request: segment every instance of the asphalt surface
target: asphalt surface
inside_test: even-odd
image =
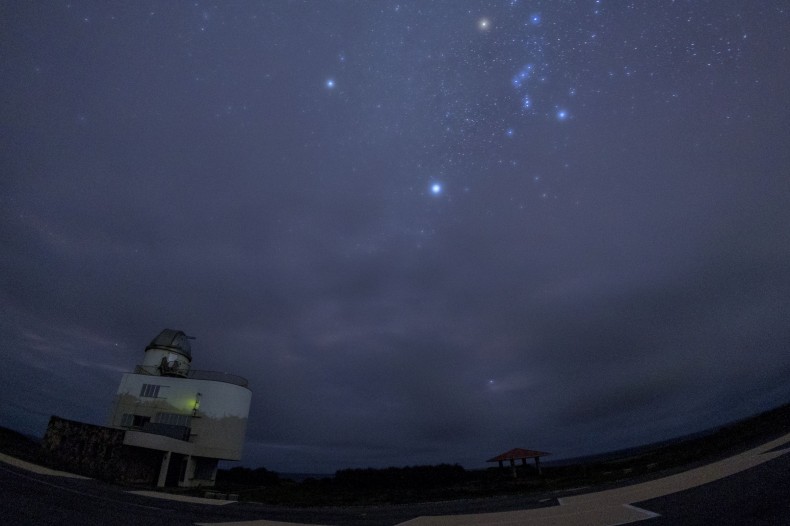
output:
[[[790,525],[790,454],[785,454],[777,458],[739,473],[701,486],[662,497],[633,504],[638,507],[660,514],[660,517],[648,521],[649,526],[703,526],[714,525],[785,526]]]
[[[556,499],[537,495],[401,505],[346,507],[290,508],[250,503],[236,503],[220,506],[197,504],[133,495],[120,487],[89,479],[73,479],[36,474],[0,462],[0,517],[4,524],[32,525],[97,524],[116,526],[179,525],[191,525],[197,522],[223,522],[267,519],[274,521],[330,525],[369,526],[391,526],[422,515],[438,515],[515,510],[557,505]]]
[[[421,515],[451,515],[513,510],[557,505],[557,500],[546,495],[538,495],[390,506],[331,508],[291,508],[243,503],[213,506],[152,498],[130,494],[120,487],[93,480],[72,479],[36,474],[0,462],[0,516],[4,524],[29,525],[95,524],[140,526],[153,525],[191,525],[197,522],[208,523],[267,519],[272,521],[359,526],[385,526],[395,525]],[[634,504],[639,507],[662,515],[644,523],[659,525],[790,525],[790,454],[785,455],[731,476],[692,489]]]

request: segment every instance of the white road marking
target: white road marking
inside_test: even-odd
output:
[[[235,503],[238,501],[214,499],[205,498],[183,495],[171,494],[163,492],[151,491],[128,491],[127,493],[154,498],[172,500],[196,504],[215,505],[225,505]]]
[[[86,477],[67,472],[55,470],[34,464],[2,453],[0,453],[0,461],[29,471],[44,475],[82,479],[87,479],[90,477]]]

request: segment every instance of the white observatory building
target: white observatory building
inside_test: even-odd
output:
[[[251,398],[247,380],[241,377],[224,373],[191,369],[192,353],[189,339],[183,331],[165,329],[146,347],[143,363],[135,368],[134,372],[123,375],[114,403],[109,425],[113,428],[126,430],[122,444],[161,452],[162,457],[157,486],[209,486],[214,484],[219,460],[241,460],[242,451]]]

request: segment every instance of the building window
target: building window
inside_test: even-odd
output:
[[[191,416],[187,415],[171,413],[158,413],[155,418],[155,422],[158,423],[176,426],[191,427]]]
[[[146,423],[150,421],[150,417],[146,416],[130,414],[123,414],[121,422],[121,427],[136,428],[142,428]]]
[[[157,398],[159,394],[160,385],[148,384],[143,384],[141,389],[140,396],[141,397]]]

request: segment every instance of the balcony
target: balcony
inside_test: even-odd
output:
[[[150,422],[146,422],[142,427],[141,431],[148,433],[164,436],[183,441],[189,441],[191,431],[191,427],[184,426]]]
[[[184,374],[178,376],[198,380],[204,380],[222,382],[237,385],[246,388],[248,387],[248,380],[240,376],[222,372],[191,369]],[[136,365],[134,372],[136,374],[142,374],[156,376],[163,376],[163,372],[159,366]]]

